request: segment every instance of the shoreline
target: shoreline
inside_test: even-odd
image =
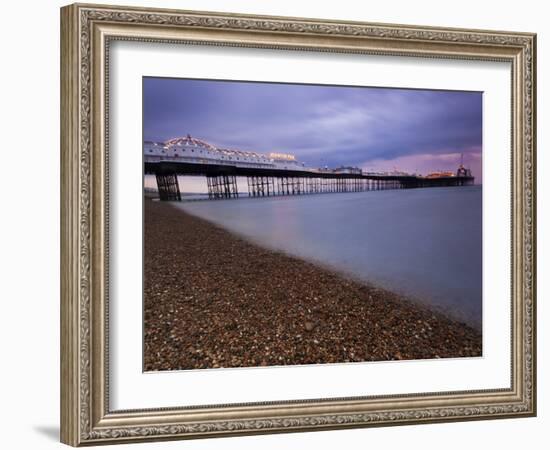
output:
[[[278,248],[255,242],[254,238],[248,236],[244,233],[227,229],[213,221],[190,212],[180,206],[181,204],[203,201],[213,201],[209,199],[202,199],[198,200],[182,200],[172,204],[176,209],[206,222],[210,226],[220,228],[229,233],[234,237],[242,240],[251,245],[259,246],[265,250],[312,264],[318,268],[329,272],[341,278],[366,286],[388,292],[406,302],[410,302],[420,308],[425,309],[432,313],[437,313],[450,320],[462,323],[481,334],[482,332],[482,326],[481,319],[477,322],[469,315],[462,311],[458,311],[445,306],[436,304],[421,295],[404,292],[399,289],[392,290],[391,287],[385,286],[381,283],[377,282],[373,282],[356,274],[348,272],[334,264],[312,258],[302,257]],[[266,198],[250,197],[250,199],[262,201]],[[277,195],[269,198],[277,200]]]
[[[389,291],[356,281],[309,262],[255,245],[219,227],[168,204],[144,198],[144,367],[145,371],[266,366],[394,360],[469,357],[481,356],[481,335],[471,327]]]

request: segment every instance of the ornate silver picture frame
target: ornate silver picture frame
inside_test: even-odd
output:
[[[284,432],[294,432],[359,427],[534,416],[536,412],[536,184],[536,35],[529,33],[441,28],[218,13],[75,4],[61,8],[61,441],[72,446]],[[111,405],[109,334],[109,226],[109,186],[111,182],[109,168],[109,88],[110,47],[116,41],[246,48],[364,55],[405,56],[422,60],[430,59],[507,62],[511,68],[511,149],[502,149],[502,158],[511,158],[510,192],[511,298],[502,300],[510,304],[510,386],[505,388],[363,396],[359,391],[356,396],[315,399],[292,399],[211,405],[115,410]],[[491,286],[487,286],[483,294],[491,296]]]

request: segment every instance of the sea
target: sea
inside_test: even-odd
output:
[[[187,212],[224,228],[256,244],[307,260],[360,281],[401,294],[481,330],[482,320],[482,186],[474,186],[430,188],[291,196],[177,202],[177,206]],[[202,196],[191,196],[187,199],[198,199]]]

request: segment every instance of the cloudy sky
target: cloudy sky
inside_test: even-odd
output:
[[[207,141],[215,146],[268,153],[272,151],[293,154],[307,166],[316,167],[350,165],[369,170],[401,170],[425,174],[435,170],[456,170],[463,152],[465,165],[471,167],[477,183],[481,182],[482,116],[482,93],[476,92],[441,91],[264,83],[153,78],[143,78],[144,140],[161,141],[188,134]]]

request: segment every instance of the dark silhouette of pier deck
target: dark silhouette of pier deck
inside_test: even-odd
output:
[[[319,170],[293,170],[236,166],[219,164],[204,164],[173,161],[146,161],[144,169],[146,174],[154,174],[156,177],[160,200],[182,200],[177,179],[178,175],[206,176],[209,199],[235,198],[239,196],[237,185],[237,177],[246,177],[249,197],[257,197],[283,195],[295,195],[319,193],[357,192],[376,190],[399,189],[473,185],[474,177],[462,174],[459,169],[456,176],[435,177],[431,178],[413,175],[356,173]]]

